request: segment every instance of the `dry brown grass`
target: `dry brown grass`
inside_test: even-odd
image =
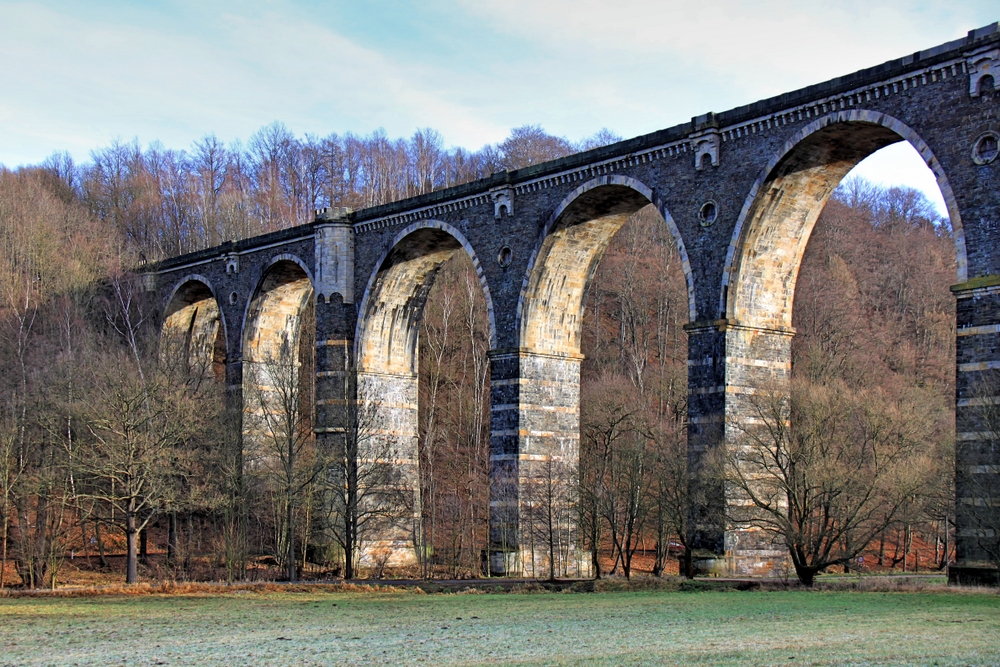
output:
[[[378,594],[408,592],[412,589],[397,586],[344,583],[306,584],[288,584],[273,582],[247,583],[217,583],[164,581],[164,582],[110,585],[95,587],[66,587],[53,589],[7,589],[0,591],[0,597],[17,598],[51,597],[56,598],[73,598],[107,596],[133,596],[156,595],[185,596],[214,596],[235,593],[254,593],[258,594],[279,593],[335,593]]]

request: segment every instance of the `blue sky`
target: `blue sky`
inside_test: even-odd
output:
[[[710,110],[720,111],[831,78],[948,41],[1000,18],[995,0],[951,2],[875,1],[654,2],[635,0],[388,0],[384,2],[253,0],[237,3],[172,1],[0,2],[0,163],[11,167],[37,162],[59,149],[85,162],[90,150],[118,138],[182,148],[210,132],[227,141],[244,138],[276,119],[298,133],[369,132],[382,126],[390,136],[409,136],[418,126],[438,129],[448,144],[474,148],[503,139],[513,126],[536,124],[576,141],[605,127],[627,138],[673,125]],[[904,145],[871,158],[860,170],[873,179],[935,190],[928,171]]]

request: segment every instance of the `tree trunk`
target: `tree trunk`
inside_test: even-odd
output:
[[[86,525],[87,527],[86,521],[84,520],[81,512],[79,506],[77,506],[77,513],[78,521],[80,525],[83,544],[83,550],[87,560],[88,567],[92,567],[91,550]]]
[[[313,498],[312,497],[312,491],[307,499],[305,507],[305,518],[302,550],[301,569],[302,573],[306,570],[311,524],[311,514]]]
[[[193,539],[194,533],[194,528],[192,515],[188,512],[186,523],[184,567],[186,573],[190,573],[192,561],[192,556],[194,549]],[[227,574],[229,570],[227,567]]]
[[[946,513],[944,520],[944,553],[943,553],[941,569],[943,569],[950,564],[950,528],[948,515]]]
[[[287,580],[290,582],[296,582],[296,565],[294,539],[293,506],[291,499],[291,490],[289,487],[286,505],[286,535],[287,551],[286,555],[287,571]]]
[[[627,581],[630,580],[631,570],[631,562],[633,553],[633,549],[631,545],[632,539],[630,532],[625,534],[625,540],[622,545],[623,549],[621,554],[622,558],[623,573]]]
[[[818,570],[803,563],[801,557],[796,557],[793,550],[792,557],[793,565],[795,569],[797,577],[802,585],[808,587],[812,587]]]
[[[2,540],[2,555],[0,555],[0,591],[3,590],[5,583],[4,577],[6,568],[8,547],[8,535],[9,525],[6,510],[3,517]]]
[[[168,528],[167,547],[166,560],[168,564],[173,565],[177,557],[177,515],[175,511],[168,514]]]
[[[48,498],[39,495],[36,500],[37,506],[35,528],[34,553],[32,557],[32,579],[31,588],[43,588],[47,565],[47,535],[48,513]]]
[[[344,556],[345,560],[344,575],[345,581],[350,580],[355,578],[354,565],[353,535],[348,532],[344,546]]]
[[[907,561],[911,545],[912,537],[911,523],[905,524],[904,537],[902,569],[903,573],[907,572]]]
[[[357,576],[354,568],[355,556],[355,548],[357,544],[357,521],[356,502],[354,494],[350,489],[348,494],[345,523],[345,538],[344,542],[345,560],[345,565],[344,576],[345,580],[353,579]]]
[[[591,513],[590,530],[590,552],[595,581],[601,578],[601,571],[599,559],[599,550],[600,528],[599,519],[595,512]]]
[[[551,459],[547,463],[547,487],[546,491],[547,497],[546,517],[547,525],[550,566],[549,581],[555,581],[556,577],[555,543],[556,537],[555,533],[554,510],[555,498],[553,466]]]
[[[103,540],[100,529],[101,524],[98,520],[94,525],[95,531],[95,537],[98,547],[100,563],[103,570],[107,570],[110,569],[106,556]]]
[[[127,562],[126,583],[131,584],[137,583],[137,541],[138,531],[135,524],[135,516],[130,510],[126,515],[126,527],[127,551],[126,558]]]

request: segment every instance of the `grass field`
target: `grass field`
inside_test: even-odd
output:
[[[239,593],[223,595],[0,599],[0,665],[496,665],[1000,665],[1000,597],[995,593],[877,593],[804,591],[670,592],[423,595],[411,592],[367,593]]]

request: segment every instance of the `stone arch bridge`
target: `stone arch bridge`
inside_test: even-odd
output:
[[[581,315],[590,280],[608,242],[632,212],[654,204],[675,240],[686,276],[689,301],[689,461],[696,481],[704,454],[728,441],[754,387],[788,384],[791,369],[792,305],[798,267],[818,214],[840,180],[866,156],[894,142],[910,141],[935,174],[953,224],[957,258],[957,488],[959,566],[972,567],[985,560],[968,508],[991,501],[974,496],[981,480],[1000,478],[1000,458],[982,424],[985,407],[1000,401],[976,393],[977,382],[1000,369],[1000,24],[992,24],[955,41],[820,84],[721,113],[707,113],[678,126],[575,155],[390,204],[353,212],[322,210],[312,223],[162,261],[150,270],[150,285],[162,298],[165,328],[182,333],[190,363],[214,364],[229,386],[231,400],[240,403],[248,365],[300,344],[300,334],[315,317],[315,434],[332,445],[343,436],[351,405],[379,402],[384,433],[395,440],[406,482],[416,495],[417,333],[424,303],[436,270],[454,253],[468,253],[479,277],[488,309],[491,346],[491,569],[503,574],[524,568],[522,513],[525,493],[546,461],[575,462],[578,452]],[[735,574],[767,574],[786,558],[784,550],[756,533],[723,524],[721,488],[715,505],[702,508],[693,537],[696,548],[719,556],[716,564]],[[385,535],[406,559],[405,536]]]

